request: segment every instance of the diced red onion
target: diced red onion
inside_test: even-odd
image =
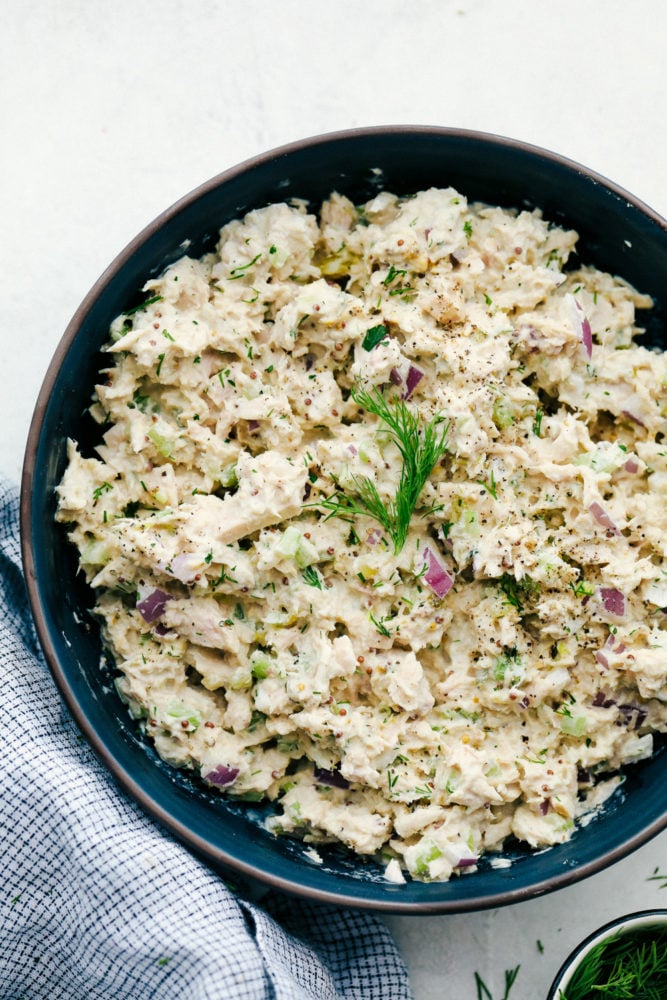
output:
[[[610,632],[605,642],[604,648],[606,648],[614,652],[618,653],[622,653],[626,648],[624,643],[617,643],[615,634],[612,632]]]
[[[648,712],[647,707],[634,702],[633,703],[619,704],[618,708],[624,722],[629,726],[634,721],[633,729],[638,730],[646,719]]]
[[[589,358],[592,358],[592,332],[589,320],[584,316],[582,322],[581,331],[582,341],[583,343]]]
[[[626,462],[624,466],[625,471],[632,474],[636,473],[639,469],[639,465],[634,458],[629,458]]]
[[[617,527],[603,507],[595,500],[589,507],[589,511],[598,523],[604,527],[610,532],[619,536],[620,532]]]
[[[226,787],[234,783],[239,774],[239,768],[227,766],[227,765],[220,764],[205,773],[202,769],[202,778],[207,782],[221,788]]]
[[[382,537],[382,530],[379,528],[373,528],[368,534],[366,541],[367,544],[373,546],[379,542]]]
[[[202,568],[202,557],[196,553],[184,553],[173,557],[164,570],[183,583],[188,584],[192,583],[201,576]]]
[[[599,592],[603,606],[608,613],[617,617],[621,617],[625,614],[626,608],[626,599],[622,592],[615,588],[604,588],[600,587]]]
[[[455,867],[460,868],[470,867],[476,865],[479,860],[477,856],[465,856],[460,858],[455,866]]]
[[[608,699],[604,691],[599,690],[592,701],[592,705],[596,707],[601,707],[606,709],[615,706],[616,702],[612,699]]]
[[[634,414],[627,410],[623,410],[622,414],[636,424],[642,427],[646,426],[642,420]]]
[[[540,342],[541,340],[540,335],[536,329],[532,326],[522,325],[520,331],[530,342],[530,353],[534,354],[540,352]]]
[[[338,770],[331,770],[314,766],[314,775],[316,783],[344,789],[350,788],[349,782],[342,776]]]
[[[447,594],[454,584],[454,578],[449,572],[445,565],[429,547],[424,548],[424,560],[426,564],[426,571],[424,575],[424,579],[436,596],[442,598]]]
[[[609,661],[606,651],[619,655],[625,651],[626,647],[624,643],[617,643],[615,635],[611,631],[605,642],[603,650],[595,652],[595,660],[607,670],[609,667]]]
[[[260,425],[258,420],[252,419],[247,421],[248,432],[252,433],[256,432],[259,428]]]
[[[410,365],[406,380],[406,386],[402,398],[407,399],[411,396],[417,386],[424,376],[424,372],[412,365]]]
[[[399,386],[403,384],[403,380],[397,368],[393,367],[392,368],[389,375],[390,382],[395,385]]]
[[[539,807],[539,811],[542,816],[546,816],[548,814],[550,807],[550,799],[545,799],[540,802]]]
[[[589,359],[592,357],[592,332],[589,320],[585,315],[581,306],[572,295],[571,300],[574,305],[572,312],[573,323],[585,349]]]
[[[157,588],[151,591],[136,604],[136,608],[147,623],[153,623],[161,617],[165,609],[166,604],[173,596]]]
[[[358,452],[356,447],[352,444],[347,445],[347,450],[351,455],[356,456]]]

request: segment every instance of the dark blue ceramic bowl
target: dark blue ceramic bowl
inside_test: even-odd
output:
[[[76,571],[76,559],[61,527],[54,523],[56,485],[64,471],[66,439],[71,436],[90,446],[96,430],[86,412],[102,358],[99,352],[113,318],[140,300],[140,287],[185,252],[197,257],[213,247],[220,226],[254,208],[298,195],[316,205],[335,189],[360,203],[382,187],[404,195],[428,186],[453,185],[470,198],[510,207],[540,207],[547,218],[580,231],[580,259],[623,276],[657,301],[644,342],[664,347],[667,300],[667,224],[631,195],[583,167],[546,151],[492,135],[429,127],[389,127],[358,130],[309,139],[269,152],[215,177],[168,209],[118,256],[87,296],[68,327],[51,364],[37,403],[26,452],[22,497],[23,556],[34,617],[44,652],[62,695],[87,739],[121,786],[172,833],[213,865],[296,893],[340,903],[399,912],[431,913],[471,910],[509,903],[547,892],[594,873],[641,845],[667,825],[663,754],[628,770],[627,781],[603,810],[567,844],[536,853],[507,849],[504,868],[485,861],[478,871],[443,884],[389,884],[377,866],[337,849],[322,850],[323,864],[314,864],[297,841],[273,837],[263,829],[263,810],[224,801],[184,774],[164,765],[144,741],[112,687],[110,671],[100,669],[101,639],[89,612],[92,597]]]

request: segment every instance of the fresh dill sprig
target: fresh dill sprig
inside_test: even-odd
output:
[[[513,969],[509,970],[505,970],[505,989],[502,1000],[508,1000],[511,989],[515,982],[520,969],[520,964]],[[475,972],[475,980],[477,988],[477,1000],[493,1000],[493,997],[488,987],[480,976],[478,972]]]
[[[487,481],[478,481],[478,485],[482,486],[492,497],[494,500],[498,500],[497,486],[498,484],[496,483],[493,469],[492,468],[489,480]]]
[[[307,584],[321,590],[323,589],[323,584],[319,573],[315,567],[311,565],[309,565],[302,570],[302,574],[303,578]]]
[[[406,541],[411,518],[425,484],[434,467],[446,450],[446,440],[449,426],[439,414],[424,426],[418,412],[409,407],[402,399],[388,399],[376,388],[372,392],[358,386],[350,393],[355,402],[368,412],[377,416],[384,423],[403,460],[394,498],[387,503],[381,498],[374,482],[368,477],[353,476],[356,497],[350,496],[340,490],[312,505],[322,507],[329,511],[328,517],[338,517],[351,521],[355,516],[366,515],[377,521],[393,541],[395,555],[401,551]]]
[[[641,928],[636,932],[618,933],[602,941],[587,954],[577,969],[565,991],[561,991],[561,1000],[588,1000],[593,996],[605,997],[609,1000],[662,1000],[667,994],[667,932],[657,928]]]
[[[370,612],[369,618],[379,633],[386,637],[391,637],[391,633],[384,623],[392,620],[393,616],[388,616],[379,619]]]
[[[510,574],[505,573],[498,579],[498,584],[505,597],[504,603],[513,606],[520,615],[524,610],[523,598],[538,588],[529,576],[524,576],[520,581]]]
[[[648,881],[657,881],[661,883],[660,888],[667,888],[667,873],[660,872],[658,868],[655,868],[653,874],[648,879]]]

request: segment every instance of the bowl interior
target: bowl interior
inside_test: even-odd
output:
[[[197,257],[213,247],[220,226],[251,209],[293,197],[306,198],[314,208],[335,189],[360,202],[384,188],[403,195],[430,186],[454,186],[469,198],[520,209],[540,207],[548,219],[580,231],[579,259],[623,276],[655,299],[644,342],[663,347],[667,301],[667,228],[660,218],[610,183],[561,158],[508,140],[468,132],[419,128],[364,130],[308,140],[265,155],[215,178],[172,207],[136,238],[103,275],[75,315],[55,355],[37,403],[26,454],[22,500],[23,552],[30,597],[40,639],[55,679],[84,734],[123,787],[177,836],[210,861],[295,891],[350,904],[400,911],[441,912],[496,906],[547,891],[594,872],[642,843],[666,825],[663,761],[658,757],[632,768],[622,789],[568,844],[537,853],[509,849],[497,862],[485,860],[477,872],[445,883],[393,885],[384,879],[381,868],[336,849],[321,850],[322,864],[314,863],[298,842],[273,837],[263,829],[263,809],[229,802],[161,762],[140,735],[114,690],[110,666],[100,667],[100,638],[90,614],[91,594],[77,573],[75,554],[55,520],[55,487],[63,473],[67,437],[74,437],[90,452],[97,428],[86,414],[111,320],[139,300],[142,284],[184,253]]]

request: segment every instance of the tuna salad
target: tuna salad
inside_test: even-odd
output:
[[[389,879],[447,880],[514,838],[536,849],[560,843],[622,782],[625,767],[654,753],[654,737],[667,729],[667,366],[664,353],[640,345],[636,313],[652,303],[623,280],[578,261],[575,232],[552,225],[537,211],[514,211],[473,203],[449,187],[402,197],[383,191],[361,207],[335,193],[315,213],[302,201],[268,205],[222,227],[215,250],[198,260],[185,256],[144,287],[144,300],[114,320],[90,413],[100,427],[97,451],[87,455],[71,440],[56,516],[69,527],[115,667],[118,692],[163,759],[239,801],[272,801],[270,830],[314,843],[338,843],[381,862]]]

